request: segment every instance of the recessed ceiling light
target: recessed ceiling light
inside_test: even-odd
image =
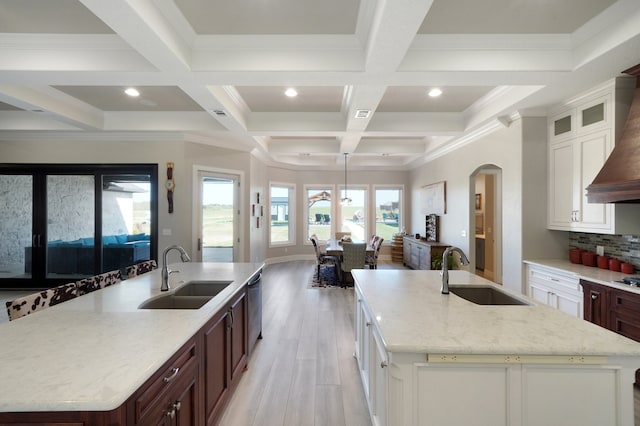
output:
[[[125,90],[125,94],[126,94],[131,97],[138,97],[140,94],[138,90],[134,88],[130,87]]]
[[[295,97],[299,94],[298,93],[294,88],[289,88],[285,91],[285,95],[288,97]]]
[[[432,88],[428,93],[429,96],[432,97],[437,97],[441,95],[442,94],[442,90],[438,88]]]

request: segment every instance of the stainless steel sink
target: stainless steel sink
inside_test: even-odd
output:
[[[466,300],[479,305],[532,305],[525,300],[517,298],[498,289],[490,286],[460,286],[450,285],[449,288],[450,292]]]
[[[233,281],[196,280],[198,281],[190,281],[179,287],[167,294],[150,299],[142,303],[138,308],[141,309],[199,309],[210,300],[230,285]]]
[[[202,280],[198,281],[190,281],[178,288],[174,289],[173,295],[178,296],[215,296],[232,283],[234,281],[217,281]]]
[[[178,296],[174,294],[168,294],[166,295],[150,299],[142,303],[137,309],[198,309],[200,308],[213,298],[213,296]]]

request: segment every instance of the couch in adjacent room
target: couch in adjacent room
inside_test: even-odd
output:
[[[62,274],[89,275],[95,274],[94,267],[94,250],[95,241],[93,237],[88,238],[82,238],[72,241],[57,240],[48,242],[47,269],[48,273]],[[150,236],[146,234],[122,234],[120,235],[109,235],[103,237],[103,270],[108,271],[119,269],[123,269],[127,266],[150,259]],[[32,268],[31,253],[31,247],[25,247],[25,272],[30,273]]]

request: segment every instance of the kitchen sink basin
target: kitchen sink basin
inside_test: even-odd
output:
[[[173,295],[178,296],[215,296],[232,283],[234,281],[217,281],[202,280],[198,281],[190,281],[179,287],[174,290]]]
[[[212,296],[178,296],[174,294],[168,294],[166,295],[150,299],[142,303],[137,309],[199,309],[210,300],[214,297]]]
[[[450,285],[449,288],[450,292],[466,300],[479,305],[531,305],[530,303],[522,299],[517,298],[491,286],[458,286]]]

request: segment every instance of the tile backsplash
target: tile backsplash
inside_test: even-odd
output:
[[[577,233],[569,232],[569,243],[570,247],[574,247],[595,252],[597,246],[603,246],[605,255],[633,264],[636,270],[640,270],[640,235],[611,235],[584,233]]]

